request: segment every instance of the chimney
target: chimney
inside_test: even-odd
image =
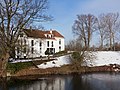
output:
[[[50,34],[52,34],[52,29],[50,29]]]
[[[30,26],[30,31],[32,31],[32,26]]]

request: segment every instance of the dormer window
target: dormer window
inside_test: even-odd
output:
[[[51,38],[53,38],[53,35],[51,35]]]

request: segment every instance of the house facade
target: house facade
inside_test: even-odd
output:
[[[66,50],[65,49],[64,40],[64,38],[58,31],[54,30],[47,31],[28,29],[24,29],[23,32],[22,31],[18,39],[17,46],[15,52],[15,58],[34,58],[46,56],[46,52],[52,55],[55,53],[62,51]]]

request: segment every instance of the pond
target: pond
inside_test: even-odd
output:
[[[31,80],[25,79],[24,80],[12,79],[8,81],[4,80],[1,80],[4,82],[0,82],[0,90],[120,90],[120,73],[92,73],[92,74],[76,75],[60,75],[62,76],[58,75],[56,76],[52,75],[54,76],[41,77],[34,79]]]

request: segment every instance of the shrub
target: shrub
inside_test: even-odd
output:
[[[80,69],[83,62],[84,56],[85,55],[80,52],[73,52],[71,56],[72,56],[71,59],[71,64],[72,64],[74,69],[77,70],[79,70]]]

